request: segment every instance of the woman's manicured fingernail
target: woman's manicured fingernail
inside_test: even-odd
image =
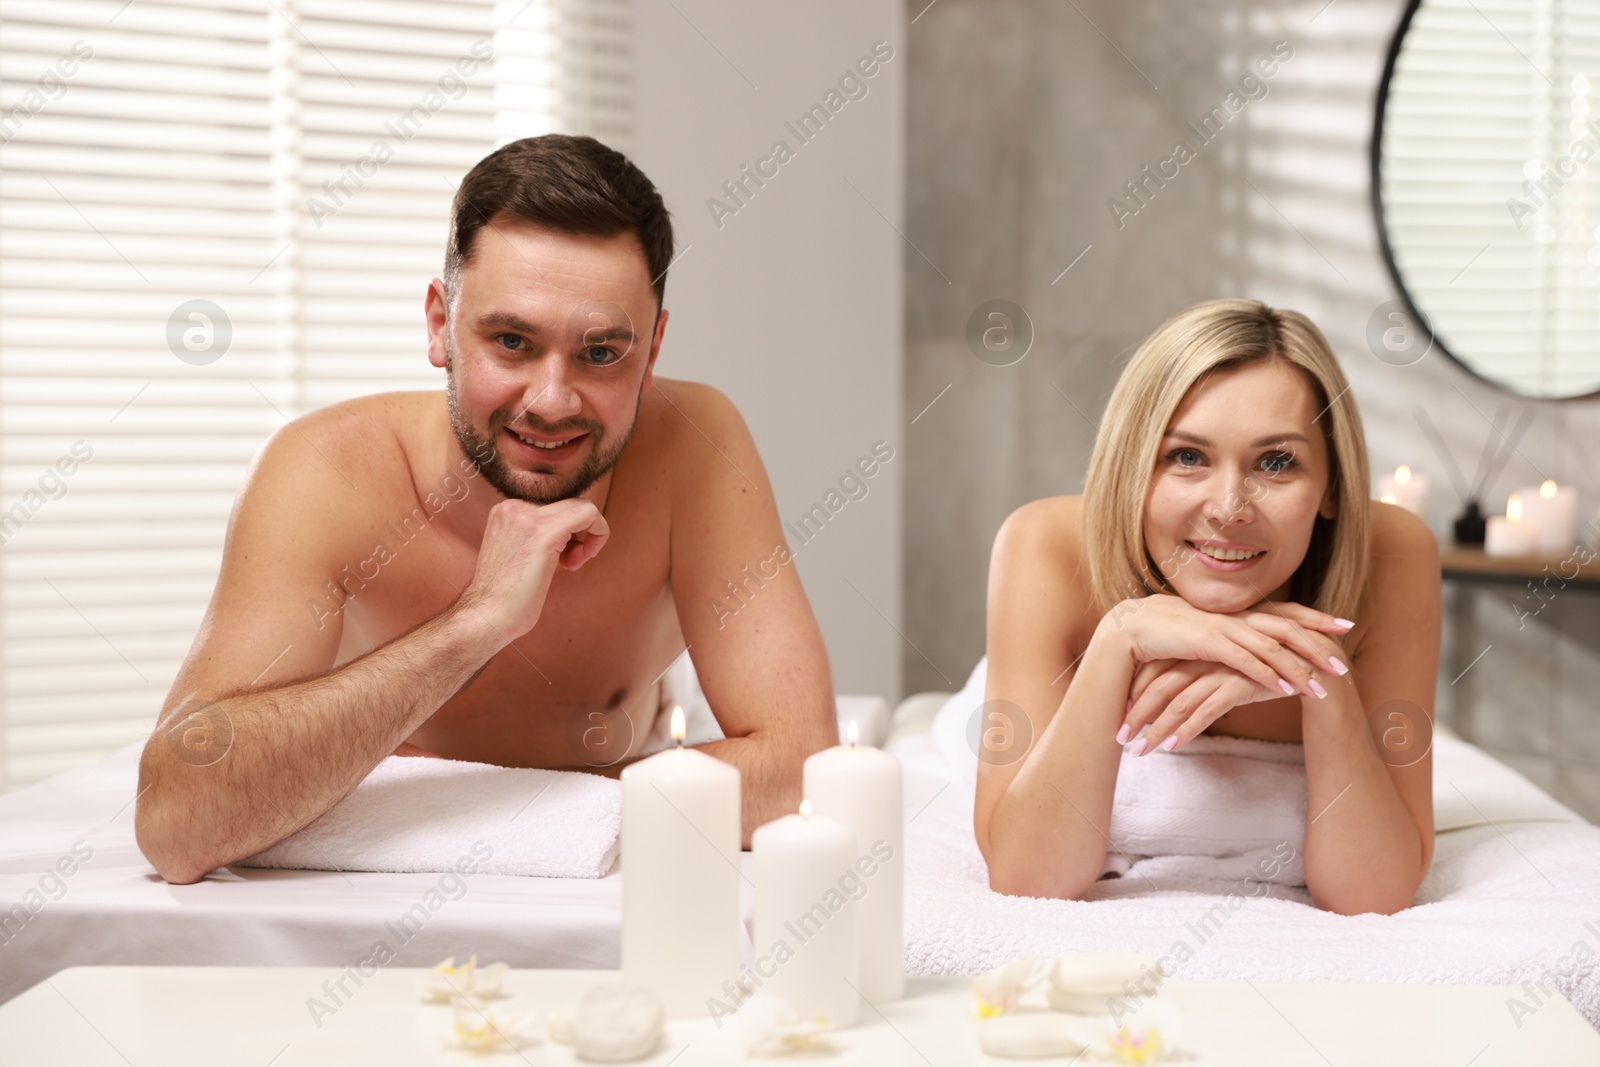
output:
[[[1145,737],[1141,736],[1132,743],[1127,750],[1134,756],[1142,754],[1147,746],[1147,742]]]
[[[1161,748],[1171,752],[1176,746],[1179,738],[1175,734],[1170,736],[1162,743]]]
[[[1283,678],[1278,678],[1278,686],[1284,691],[1286,695],[1294,695],[1295,690],[1292,684]]]
[[[1120,728],[1116,735],[1116,740],[1118,744],[1126,744],[1131,733],[1129,724],[1124,723]]]
[[[1323,686],[1314,678],[1309,681],[1309,688],[1320,698],[1326,698],[1327,692]]]
[[[1340,660],[1337,657],[1329,656],[1329,662],[1333,670],[1341,676],[1348,673],[1348,667]]]
[[[1352,628],[1355,624],[1353,621],[1340,618],[1335,619],[1336,624],[1347,630]]]

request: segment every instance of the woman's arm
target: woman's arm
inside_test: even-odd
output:
[[[1434,841],[1432,800],[1431,741],[1441,622],[1440,573],[1436,540],[1422,521],[1397,507],[1373,504],[1373,584],[1365,630],[1357,640],[1350,674],[1330,686],[1327,700],[1302,700],[1302,726],[1308,782],[1308,821],[1303,854],[1308,888],[1319,907],[1344,914],[1375,912],[1390,914],[1410,906],[1431,861]]]
[[[1009,517],[998,532],[992,552],[988,593],[986,717],[979,736],[998,739],[1008,727],[1015,745],[1007,750],[986,746],[980,751],[974,816],[976,838],[988,864],[991,888],[1006,894],[1076,899],[1102,874],[1120,749],[1114,739],[1133,673],[1127,657],[1109,653],[1106,640],[1083,641],[1088,590],[1076,561],[1077,499],[1057,498],[1027,504]]]

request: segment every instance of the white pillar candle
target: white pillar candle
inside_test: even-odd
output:
[[[1553,481],[1548,480],[1536,488],[1525,488],[1518,491],[1524,511],[1524,521],[1532,523],[1538,530],[1536,552],[1547,555],[1565,555],[1575,546],[1577,538],[1577,492],[1569,486],[1559,486]]]
[[[861,951],[860,992],[872,1005],[900,999],[904,991],[904,897],[902,768],[899,760],[875,747],[857,745],[858,727],[852,720],[847,727],[847,743],[813,754],[804,763],[803,793],[817,814],[837,819],[853,828],[856,842],[855,869],[866,889],[855,907],[859,917]]]
[[[848,894],[848,875],[854,872],[855,836],[849,827],[834,819],[812,814],[809,803],[802,802],[800,814],[783,816],[758,828],[751,837],[756,886],[753,936],[756,974],[762,978],[761,991],[784,1000],[803,1020],[821,1016],[832,1030],[854,1026],[860,1011],[858,915]]]
[[[686,727],[682,709],[674,706],[670,726],[677,746],[625,767],[622,773],[622,970],[625,980],[650,988],[663,1001],[669,1017],[704,1017],[710,997],[723,997],[723,983],[739,976],[740,916],[739,883],[741,804],[740,772],[734,766],[682,745]]]
[[[1398,505],[1421,517],[1426,515],[1429,480],[1425,474],[1414,471],[1407,465],[1400,465],[1392,475],[1384,475],[1379,478],[1378,495],[1380,500]]]
[[[1531,555],[1536,551],[1539,537],[1537,525],[1524,517],[1522,496],[1514,493],[1508,500],[1506,516],[1489,516],[1486,530],[1485,551],[1487,555],[1495,557],[1510,557]]]

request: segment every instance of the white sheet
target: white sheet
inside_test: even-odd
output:
[[[135,846],[132,810],[140,742],[96,762],[0,798],[0,924],[6,923],[9,908],[36,892],[43,906],[24,921],[0,925],[0,1003],[64,967],[87,964],[348,965],[370,957],[376,941],[385,941],[401,966],[430,966],[448,956],[503,960],[524,968],[617,968],[620,964],[621,867],[601,879],[525,878],[512,875],[298,871],[227,867],[190,886],[168,885]],[[74,873],[41,883],[64,855]],[[74,844],[93,853],[79,864],[72,852]],[[747,921],[753,901],[745,881],[743,904]]]
[[[223,868],[195,885],[169,886],[139,852],[134,838],[133,808],[140,743],[133,743],[108,757],[0,798],[0,1003],[66,966],[91,964],[348,965],[371,957],[375,942],[384,939],[402,966],[430,966],[449,956],[504,960],[518,967],[603,969],[620,967],[621,864],[603,879],[526,878],[512,875],[348,872]],[[854,719],[868,742],[886,734],[889,715],[882,697],[839,694],[836,699],[841,728]],[[696,705],[688,703],[690,741],[721,734],[714,720],[699,719]],[[753,913],[752,868],[745,852],[740,896],[747,925]],[[688,656],[673,668],[677,693],[694,681]],[[10,909],[31,899],[42,906],[18,920]],[[72,874],[51,873],[58,862]]]
[[[1317,909],[1305,889],[1264,883],[1199,886],[1154,864],[1128,876],[1096,882],[1082,902],[1009,897],[993,892],[972,831],[973,790],[942,757],[924,718],[922,728],[897,730],[887,747],[905,764],[908,798],[906,936],[908,974],[975,974],[1023,955],[1054,955],[1073,950],[1124,949],[1161,956],[1169,974],[1183,978],[1499,984],[1530,986],[1505,1007],[1513,1019],[1533,1010],[1557,988],[1600,1030],[1600,830],[1513,771],[1470,744],[1439,731],[1433,749],[1437,834],[1434,860],[1412,907],[1393,916],[1340,916]]]

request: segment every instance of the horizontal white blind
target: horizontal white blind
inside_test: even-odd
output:
[[[394,388],[442,388],[442,374],[426,362],[423,294],[442,266],[450,199],[463,173],[499,143],[555,130],[590,133],[628,149],[627,0],[584,5],[549,0],[0,0],[0,757],[4,787],[17,788],[147,735],[215,584],[227,512],[251,455],[288,418],[348,397]],[[208,363],[205,348],[229,334],[225,353]]]
[[[1420,309],[1452,351],[1487,376],[1523,392],[1568,395],[1600,389],[1600,112],[1600,1],[1583,0],[1428,0],[1418,8],[1397,58],[1385,113],[1379,185],[1396,265]]]

